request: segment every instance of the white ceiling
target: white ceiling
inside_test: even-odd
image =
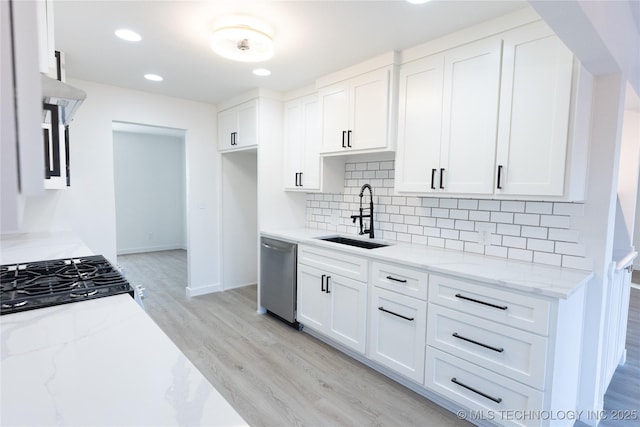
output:
[[[522,0],[482,1],[435,0],[422,5],[412,5],[403,0],[381,1],[342,1],[220,0],[198,1],[182,0],[148,1],[54,0],[56,49],[65,53],[67,77],[75,78],[215,104],[257,87],[281,91],[294,90],[314,83],[316,78],[394,49],[399,50],[416,45],[479,22],[529,6]],[[240,63],[224,59],[214,54],[209,45],[209,29],[215,19],[233,14],[250,15],[263,20],[273,27],[276,52],[273,58],[261,64]],[[139,43],[126,42],[114,37],[114,30],[125,27],[139,32],[143,38]],[[256,77],[250,72],[259,66],[271,69],[272,75],[268,77]],[[145,73],[155,73],[164,76],[164,82],[156,83],[143,79]]]

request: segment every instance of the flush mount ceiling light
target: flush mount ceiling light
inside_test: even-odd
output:
[[[120,38],[124,40],[133,42],[137,42],[141,40],[141,36],[137,33],[131,30],[127,29],[119,29],[115,31],[115,35]]]
[[[265,26],[254,19],[250,19],[234,18],[219,22],[214,26],[211,38],[211,48],[219,55],[228,59],[244,62],[255,62],[264,61],[272,57],[274,52],[273,41],[269,31]]]

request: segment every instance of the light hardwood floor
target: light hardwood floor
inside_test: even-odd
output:
[[[186,273],[186,251],[166,251],[119,256],[118,261],[132,284],[142,284],[148,291],[144,302],[147,312],[154,320],[251,426],[443,426],[468,425],[453,414],[305,333],[300,332],[269,316],[256,314],[256,290],[253,286],[191,298],[185,297]],[[639,374],[640,346],[640,291],[633,290],[630,314],[628,356],[627,364],[616,372],[612,385],[605,398],[605,408],[610,409],[627,409],[640,408]],[[601,426],[621,426],[625,424],[607,422]]]

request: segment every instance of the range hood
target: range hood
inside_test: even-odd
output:
[[[69,124],[78,108],[86,98],[86,93],[82,90],[55,79],[41,73],[42,93],[43,104],[44,103],[60,106],[60,120],[65,126]]]

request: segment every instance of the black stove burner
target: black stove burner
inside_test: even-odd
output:
[[[6,314],[38,308],[125,293],[129,293],[133,297],[133,291],[127,280],[102,255],[43,261],[24,264],[13,264],[0,266],[0,285],[1,289],[0,298],[0,314]]]

